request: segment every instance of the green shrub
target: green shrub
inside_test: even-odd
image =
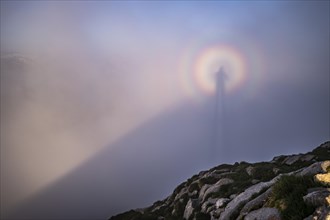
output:
[[[190,185],[188,189],[189,192],[191,193],[196,190],[198,191],[200,188],[199,189],[199,184],[196,180],[196,182],[194,182],[191,184]]]
[[[200,189],[204,184],[213,184],[217,182],[218,180],[217,178],[210,176],[206,177],[205,177],[198,180],[198,185]]]
[[[294,220],[300,220],[313,213],[314,208],[306,205],[303,200],[303,196],[306,195],[308,188],[316,186],[311,176],[306,177],[294,176],[282,176],[278,182],[274,184],[272,193],[266,204],[271,207],[276,207],[281,213],[283,219]]]
[[[211,218],[209,214],[206,214],[204,213],[199,212],[195,214],[195,219],[200,220],[210,220]]]
[[[255,164],[255,172],[253,174],[253,178],[257,179],[263,182],[268,181],[272,179],[276,176],[273,171],[273,168],[276,166],[273,164],[265,162],[262,162],[260,163]]]
[[[330,160],[330,153],[328,149],[324,147],[321,146],[317,148],[312,151],[312,155],[313,154],[315,155],[317,160],[319,161]]]

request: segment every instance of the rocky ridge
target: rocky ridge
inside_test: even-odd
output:
[[[207,219],[214,220],[229,220],[233,219],[244,220],[271,220],[292,219],[319,220],[323,219],[330,220],[330,175],[330,142],[328,141],[310,152],[302,154],[274,157],[272,161],[255,163],[242,162],[233,164],[222,164],[207,171],[203,171],[184,182],[179,185],[170,196],[161,201],[157,201],[151,206],[146,208],[133,210],[111,217],[110,220],[122,220],[155,219],[159,220],[163,219],[168,220],[176,219],[199,220]]]

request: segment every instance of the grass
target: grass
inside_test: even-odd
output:
[[[303,196],[307,194],[307,189],[312,187],[319,186],[313,180],[311,176],[300,177],[296,176],[283,176],[273,187],[272,193],[266,204],[268,206],[277,208],[281,213],[282,218],[285,220],[299,220],[303,219],[314,212],[314,208],[305,204],[303,200]]]

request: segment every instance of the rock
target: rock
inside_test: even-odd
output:
[[[330,166],[330,161],[328,160],[323,162],[322,162],[321,166],[323,171],[326,172],[327,172],[327,170]]]
[[[303,155],[291,155],[293,156],[289,156],[281,163],[284,164],[291,165],[299,160],[302,156]]]
[[[328,141],[324,143],[319,147],[329,149],[330,151],[330,141]]]
[[[231,170],[228,168],[224,168],[216,170],[221,173],[229,172]]]
[[[251,212],[247,215],[245,216],[244,220],[281,220],[280,212],[275,208],[260,208],[262,209],[255,210]]]
[[[316,207],[324,205],[329,205],[326,199],[330,194],[330,191],[327,189],[325,188],[320,190],[312,192],[303,197],[304,202],[308,205],[310,205],[314,207]]]
[[[305,154],[307,155],[303,155],[300,159],[302,161],[311,161],[314,157],[315,159],[315,156],[311,154]]]
[[[175,197],[174,201],[176,201],[180,199],[180,197],[181,199],[183,195],[188,193],[188,191],[187,187],[185,187],[180,190],[180,191]]]
[[[208,208],[216,203],[217,199],[215,198],[211,199],[213,198],[210,198],[202,204],[201,208],[201,212],[204,213],[208,213],[207,210]]]
[[[228,203],[223,213],[221,213],[220,220],[226,220],[231,219],[232,215],[239,211],[238,208],[243,205],[253,197],[254,195],[259,193],[266,188],[268,188],[274,184],[281,176],[282,175],[278,175],[278,176],[267,182],[261,182],[248,188],[237,196],[231,201]]]
[[[322,162],[316,162],[312,164],[306,168],[303,168],[295,172],[292,172],[299,176],[315,175],[319,173],[323,173],[322,167],[321,166]]]
[[[206,213],[210,213],[214,211],[215,207],[213,204],[212,206],[208,207],[206,211]]]
[[[307,218],[303,219],[306,220],[329,220],[330,218],[330,207],[328,206],[320,206],[322,207],[318,207],[312,215],[307,217]]]
[[[274,163],[278,162],[278,161],[283,159],[287,157],[283,155],[279,155],[281,156],[277,156],[273,158],[271,162]]]
[[[205,192],[211,185],[207,184],[204,184],[201,188],[199,193],[199,197],[198,197],[201,202],[204,196]]]
[[[247,215],[251,210],[254,210],[259,208],[262,207],[262,206],[271,194],[272,192],[272,188],[269,188],[269,189],[254,199],[245,204],[243,208],[241,210],[239,217],[236,219],[243,219],[243,217]]]
[[[227,204],[230,200],[231,199],[225,198],[221,198],[217,200],[215,205],[216,209],[218,209],[222,207]]]
[[[280,171],[280,169],[278,168],[273,168],[272,170],[275,175],[277,175]]]
[[[231,199],[231,200],[235,198],[237,195],[238,194],[233,194],[228,197]]]
[[[192,214],[194,210],[199,204],[198,199],[189,199],[189,200],[186,205],[184,213],[184,219],[189,219]]]
[[[219,209],[213,210],[210,214],[212,215],[210,216],[214,218],[212,219],[218,219],[222,211],[223,213],[224,209],[222,208],[223,209]]]
[[[327,174],[316,174],[314,177],[314,179],[315,181],[320,183],[326,186],[330,186],[330,173],[325,173]]]
[[[192,192],[188,192],[188,196],[192,198],[197,198],[198,196],[198,192],[199,191],[195,190]]]
[[[246,169],[247,174],[250,176],[252,176],[255,172],[255,168],[251,166],[248,166]]]
[[[219,191],[222,186],[230,184],[234,182],[232,179],[226,178],[222,178],[224,179],[221,179],[213,185],[212,185],[205,191],[202,201],[206,201],[204,200],[211,194]]]

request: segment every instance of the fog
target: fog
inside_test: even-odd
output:
[[[277,155],[306,152],[330,139],[329,41],[330,33],[329,2],[322,1],[310,2],[239,2],[151,2],[147,1],[127,2],[82,2],[1,1],[1,140],[1,219],[103,219],[130,209],[144,207],[168,196],[176,186],[193,175],[222,163],[266,161]],[[214,74],[222,66],[227,76],[223,97],[217,94]]]

